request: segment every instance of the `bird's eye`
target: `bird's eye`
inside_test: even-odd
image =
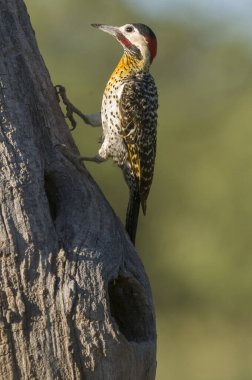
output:
[[[132,32],[133,31],[133,27],[131,26],[127,26],[125,29],[126,32]]]

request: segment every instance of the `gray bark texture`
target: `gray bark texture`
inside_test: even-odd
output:
[[[74,165],[56,144],[65,144],[76,156],[78,152],[59,106],[47,69],[39,52],[24,2],[20,0],[0,0],[0,205],[0,379],[116,379],[143,380],[155,378],[156,360],[156,340],[155,319],[150,286],[142,264],[127,236],[123,227],[93,180],[83,165]]]

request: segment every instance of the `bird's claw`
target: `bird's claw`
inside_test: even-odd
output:
[[[77,114],[80,118],[82,118],[85,123],[87,123],[87,117],[70,102],[66,94],[66,90],[64,86],[60,85],[56,85],[55,87],[57,99],[59,103],[62,101],[66,108],[66,114],[63,116],[68,119],[72,127],[71,130],[75,129],[77,125],[77,123],[73,115],[73,114]]]

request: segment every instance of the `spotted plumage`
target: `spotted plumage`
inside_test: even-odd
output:
[[[156,149],[156,133],[157,111],[158,104],[157,101],[157,90],[153,79],[149,72],[143,71],[139,71],[133,75],[124,87],[120,102],[121,122],[123,137],[127,147],[129,155],[128,160],[130,164],[131,171],[137,185],[141,203],[144,214],[146,213],[146,203],[153,177]]]
[[[132,241],[135,241],[140,203],[144,214],[146,213],[146,203],[153,177],[156,149],[156,134],[158,99],[157,92],[154,80],[149,72],[149,68],[156,54],[157,44],[155,35],[148,27],[142,24],[128,24],[121,27],[114,27],[106,25],[94,24],[100,29],[112,35],[120,42],[124,49],[124,53],[108,82],[105,89],[102,102],[101,114],[103,133],[102,145],[95,160],[100,162],[110,157],[121,167],[130,192],[130,196],[126,219],[126,228]]]

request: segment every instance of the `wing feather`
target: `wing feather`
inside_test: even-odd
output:
[[[156,151],[156,136],[157,114],[157,90],[152,76],[148,73],[143,73],[131,77],[125,84],[120,101],[120,113],[121,119],[122,135],[128,151],[129,158],[129,162],[139,193],[144,214],[146,209],[146,202],[152,181]]]

